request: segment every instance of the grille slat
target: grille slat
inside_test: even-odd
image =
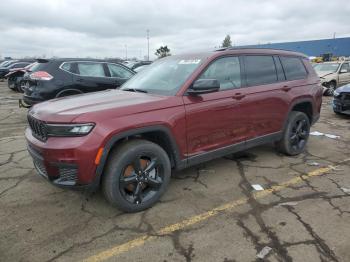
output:
[[[30,128],[32,131],[33,136],[42,141],[46,141],[47,139],[47,130],[45,122],[44,122],[33,117],[29,115],[28,116],[28,121]]]
[[[77,168],[61,167],[60,166],[59,171],[60,179],[66,181],[76,182],[77,178]]]

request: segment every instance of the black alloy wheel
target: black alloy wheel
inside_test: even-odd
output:
[[[308,130],[309,130],[307,121],[305,119],[301,119],[296,121],[293,126],[290,135],[290,141],[291,147],[295,150],[299,150],[304,148],[307,140],[308,134]]]
[[[136,156],[134,160],[124,169],[123,176],[120,176],[119,187],[120,192],[124,199],[132,204],[138,205],[151,199],[155,196],[160,189],[163,182],[164,173],[164,169],[155,156]]]
[[[283,132],[282,137],[276,144],[278,150],[283,153],[290,156],[297,155],[304,151],[309,137],[310,129],[310,122],[309,118],[305,113],[297,111],[292,111],[289,115],[288,120]]]
[[[150,141],[139,139],[133,139],[121,143],[120,145],[114,148],[110,154],[102,179],[102,189],[107,200],[113,205],[126,212],[136,212],[144,210],[154,205],[164,193],[170,181],[171,173],[171,166],[169,157],[162,147]]]

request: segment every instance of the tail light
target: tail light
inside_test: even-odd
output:
[[[53,79],[53,76],[48,73],[44,71],[39,71],[35,72],[34,71],[31,75],[30,73],[30,79],[35,80],[43,80],[48,81]]]

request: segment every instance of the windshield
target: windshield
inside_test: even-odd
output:
[[[339,63],[326,63],[322,64],[316,64],[314,67],[315,71],[320,72],[336,72],[339,66]]]
[[[160,59],[148,66],[143,70],[137,74],[122,86],[121,90],[131,90],[135,91],[139,90],[144,92],[157,94],[164,95],[175,95],[183,84],[189,77],[199,66],[203,61],[199,58],[184,59],[183,57],[172,56],[174,57],[169,57]]]

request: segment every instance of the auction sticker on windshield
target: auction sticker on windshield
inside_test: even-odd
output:
[[[199,59],[192,59],[190,60],[180,60],[178,64],[196,64],[200,63],[201,60]]]

